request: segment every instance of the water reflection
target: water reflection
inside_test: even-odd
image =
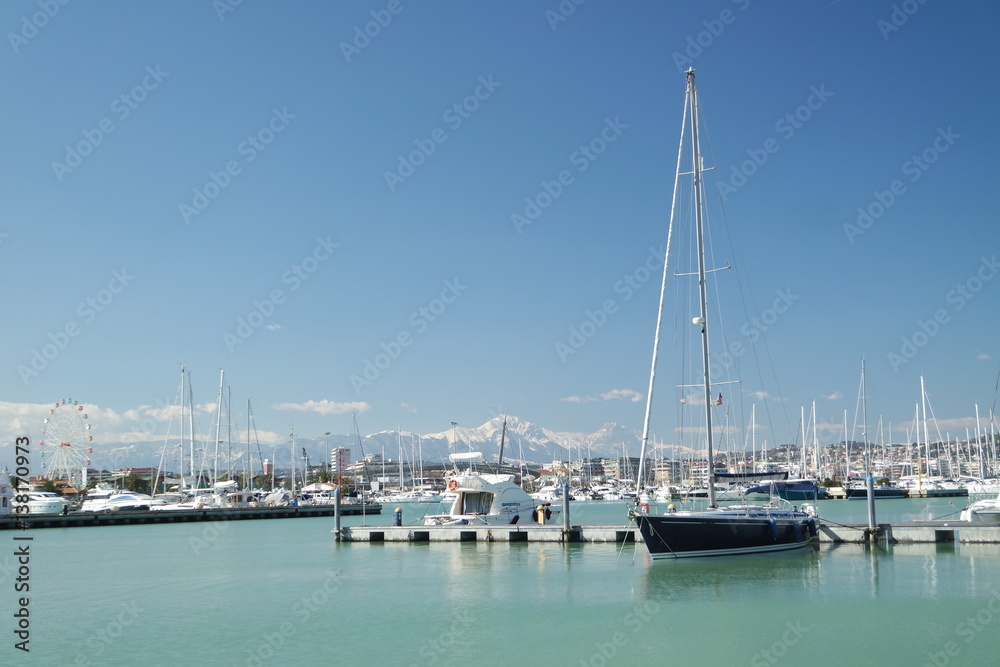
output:
[[[728,558],[693,559],[670,561],[647,561],[642,580],[642,594],[645,598],[668,604],[690,601],[741,601],[779,599],[795,590],[807,600],[826,602],[847,599],[940,599],[952,597],[975,598],[995,582],[1000,565],[1000,555],[994,545],[938,543],[873,546],[858,544],[830,544],[809,550]]]

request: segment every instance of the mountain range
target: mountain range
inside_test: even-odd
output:
[[[314,465],[328,461],[332,448],[351,448],[351,462],[375,454],[396,462],[401,457],[406,461],[442,461],[451,453],[477,451],[482,452],[487,461],[497,462],[505,418],[504,460],[538,464],[589,458],[615,458],[623,456],[639,456],[641,435],[617,423],[607,423],[593,433],[565,432],[553,431],[513,416],[498,416],[473,429],[456,425],[444,432],[419,435],[405,431],[387,430],[360,437],[354,434],[325,436],[317,439],[300,438],[281,446],[251,444],[250,453],[256,469],[261,459],[271,459],[280,470],[286,468],[294,450],[297,468],[305,462]],[[137,442],[125,445],[92,443],[91,468],[110,470],[128,468],[154,468],[162,464],[167,471],[181,468],[181,443],[175,437],[164,446],[163,441]],[[219,444],[220,458],[236,461],[247,457],[247,443]],[[200,450],[215,448],[202,438],[195,443],[196,456],[201,460]],[[660,448],[667,457],[679,455],[676,447]],[[184,457],[188,456],[190,444],[184,443]]]

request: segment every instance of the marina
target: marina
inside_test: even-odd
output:
[[[539,663],[564,665],[661,664],[655,656],[669,650],[669,664],[769,664],[776,651],[795,661],[833,652],[852,663],[923,664],[954,640],[963,658],[948,664],[991,664],[996,646],[989,622],[967,642],[970,618],[987,620],[1000,575],[1000,550],[996,545],[965,542],[874,545],[820,541],[796,552],[654,562],[641,544],[630,542],[444,542],[357,544],[335,541],[329,516],[292,521],[244,521],[96,527],[85,531],[25,530],[32,540],[32,659],[51,664],[134,664],[137,655],[151,656],[146,664],[164,664],[177,654],[177,637],[184,638],[183,659],[204,664],[259,665],[335,662],[365,646],[379,646],[383,665],[506,664],[510,656],[483,657],[498,635],[517,637],[517,646]],[[891,525],[930,520],[959,510],[944,499],[888,500],[878,508]],[[626,526],[624,502],[601,501],[573,504],[574,524]],[[864,503],[820,502],[828,524],[857,524],[864,514]],[[344,528],[379,523],[388,532],[395,517],[386,508],[376,517],[343,516]],[[573,642],[555,641],[539,624],[558,615],[561,627],[572,629]],[[440,508],[404,507],[405,529],[423,530],[422,515]],[[198,614],[177,614],[177,605],[159,602],[175,595]],[[67,625],[65,608],[87,609],[87,613]],[[5,574],[15,556],[0,557],[0,578]],[[728,639],[704,645],[723,626]],[[374,664],[374,654],[357,664]],[[559,533],[561,524],[543,527]]]

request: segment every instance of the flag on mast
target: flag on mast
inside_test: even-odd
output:
[[[720,406],[723,405],[723,401],[722,394],[720,393],[715,403],[716,406]]]

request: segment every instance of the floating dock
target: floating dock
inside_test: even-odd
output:
[[[376,526],[342,527],[339,532],[335,531],[337,541],[350,542],[370,542],[374,543],[391,542],[423,543],[430,542],[541,542],[574,543],[633,543],[641,540],[635,525],[610,525],[572,526],[567,529],[558,524],[537,526],[499,525],[427,526],[421,525],[399,526]]]
[[[271,507],[225,508],[167,511],[113,511],[101,513],[81,512],[72,512],[66,515],[10,515],[0,517],[0,530],[30,530],[40,528],[59,528],[83,526],[98,526],[219,521],[322,517],[334,517],[336,510],[333,504]],[[380,514],[382,505],[374,504],[361,505],[345,504],[340,507],[340,516],[357,516],[367,514]]]
[[[873,532],[867,524],[845,524],[819,523],[817,537],[821,543],[866,543],[874,541],[880,544],[934,543],[965,543],[1000,544],[1000,524],[969,522],[958,520],[931,520],[925,521],[877,524]]]

